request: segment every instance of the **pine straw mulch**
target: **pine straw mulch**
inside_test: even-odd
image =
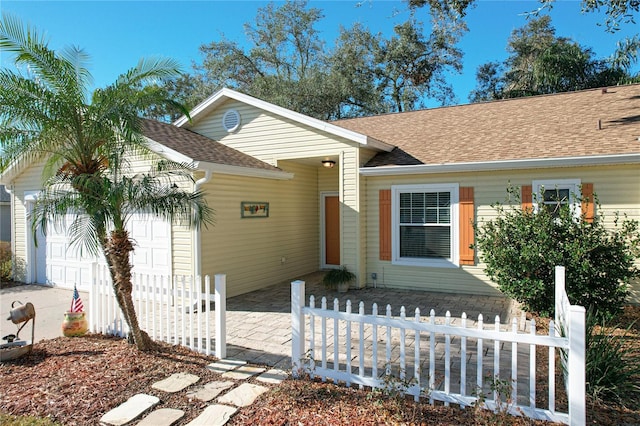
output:
[[[1,389],[0,396],[0,414],[29,415],[50,419],[64,425],[78,425],[97,424],[102,415],[137,393],[146,393],[160,397],[161,402],[156,408],[176,408],[184,410],[187,415],[177,424],[183,425],[199,415],[209,403],[188,399],[185,391],[169,394],[152,389],[151,384],[178,372],[187,372],[198,375],[201,379],[197,386],[219,379],[219,375],[205,368],[214,358],[191,352],[183,348],[159,343],[154,351],[141,353],[124,340],[100,335],[88,335],[81,338],[58,338],[37,343],[32,354],[19,359],[0,364]],[[498,423],[519,425],[544,424],[526,419],[500,416],[484,411],[415,403],[410,399],[388,398],[374,392],[308,380],[288,380],[274,387],[249,407],[240,409],[229,422],[233,425],[346,424],[423,424],[427,425],[494,424]],[[590,404],[588,406],[588,424],[640,424],[640,407],[628,408]],[[640,322],[635,326],[630,344],[640,352]],[[640,307],[629,307],[625,312],[628,321],[640,318]],[[547,350],[541,350],[538,357],[539,377],[546,377],[543,359]],[[543,401],[546,389],[540,388],[537,393]],[[559,393],[562,388],[559,383],[556,387]]]

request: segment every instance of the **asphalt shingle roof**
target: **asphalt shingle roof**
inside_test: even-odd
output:
[[[266,170],[275,171],[281,171],[280,169],[204,136],[189,130],[172,125],[152,120],[143,120],[143,132],[145,136],[196,161]]]
[[[366,166],[437,164],[534,159],[640,153],[640,84],[599,89],[440,108],[335,121],[331,123],[396,146],[393,151],[376,155]]]

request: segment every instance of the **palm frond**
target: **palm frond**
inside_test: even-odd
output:
[[[4,12],[0,21],[0,49],[15,54],[14,62],[18,66],[24,65],[28,67],[28,72],[34,76],[37,83],[50,88],[61,96],[74,97],[82,101],[84,89],[78,85],[79,81],[72,78],[76,73],[74,62],[56,55],[55,51],[48,48],[48,43],[44,35],[39,34],[37,30],[29,25],[24,25],[20,19]]]
[[[0,22],[0,48],[20,55],[25,50],[23,46],[45,46],[49,43],[43,34],[39,34],[36,30],[29,25],[24,26],[20,19],[3,11]]]
[[[91,86],[93,83],[93,77],[89,71],[87,65],[89,62],[91,57],[88,53],[79,47],[71,46],[72,47],[67,47],[60,51],[60,57],[64,59],[69,63],[74,65],[74,69],[76,76],[75,80],[79,82],[78,86],[85,88]]]
[[[117,86],[123,85],[127,86],[136,85],[153,84],[173,78],[180,73],[181,67],[178,61],[168,58],[157,58],[144,58],[140,59],[137,65],[129,70],[125,73],[119,76],[115,84]]]

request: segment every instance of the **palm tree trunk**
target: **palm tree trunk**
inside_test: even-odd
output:
[[[140,329],[132,297],[131,265],[129,260],[130,254],[133,250],[133,246],[126,230],[113,230],[106,242],[105,252],[111,275],[116,298],[128,324],[134,343],[139,350],[145,351],[151,349],[153,343],[148,335],[145,331]]]

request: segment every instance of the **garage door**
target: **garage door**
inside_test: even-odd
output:
[[[130,235],[135,245],[132,261],[133,267],[133,272],[137,273],[155,275],[171,275],[171,230],[169,222],[156,218],[151,218],[140,215],[135,215],[129,223],[129,229]]]
[[[92,269],[95,259],[93,256],[88,256],[85,249],[83,254],[78,246],[70,244],[69,238],[66,234],[66,230],[72,222],[72,216],[68,215],[65,222],[65,226],[55,226],[49,225],[45,239],[46,243],[46,283],[65,288],[73,288],[74,284],[77,284],[79,290],[89,291],[91,280]]]
[[[60,228],[50,227],[46,240],[46,265],[47,283],[64,288],[72,288],[76,283],[79,289],[88,291],[91,281],[93,265],[97,260],[93,257],[89,257],[76,246],[71,246],[65,230],[68,227]],[[135,215],[127,226],[135,245],[135,250],[132,258],[133,272],[145,274],[166,275],[171,275],[171,239],[170,224],[166,221],[155,218],[146,219],[139,215]],[[72,217],[67,217],[67,223],[71,223]],[[104,260],[100,259],[100,263],[104,264]]]

